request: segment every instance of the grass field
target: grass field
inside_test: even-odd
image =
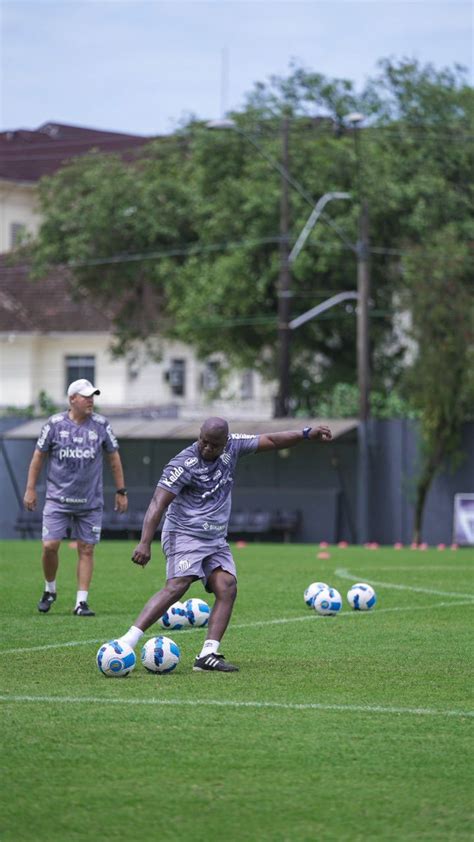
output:
[[[145,571],[130,563],[131,543],[106,541],[99,546],[90,603],[98,615],[94,618],[72,617],[75,588],[75,552],[64,544],[58,581],[58,600],[48,615],[39,615],[35,607],[42,590],[38,541],[2,542],[2,736],[1,842],[99,840],[173,842],[228,840],[232,842],[298,842],[325,840],[472,840],[472,711],[471,686],[474,553],[470,550],[426,552],[329,548],[330,559],[319,561],[314,545],[252,545],[234,550],[239,572],[239,599],[222,648],[228,659],[241,665],[239,674],[194,673],[191,666],[205,636],[204,629],[171,632],[183,655],[176,671],[166,677],[147,674],[141,665],[126,679],[108,679],[99,674],[94,659],[100,643],[125,632],[148,597],[164,582],[160,547]],[[314,580],[325,580],[342,592],[345,604],[341,616],[321,618],[303,604],[303,590]],[[351,611],[344,598],[348,587],[359,580],[373,583],[379,600],[375,610],[364,614]],[[194,585],[189,595],[204,595],[200,585]]]

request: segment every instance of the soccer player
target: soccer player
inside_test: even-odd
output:
[[[101,415],[94,413],[94,396],[101,392],[87,380],[81,379],[73,382],[68,386],[69,410],[51,416],[42,428],[29,468],[24,503],[27,510],[35,510],[37,503],[36,486],[44,463],[49,455],[42,532],[42,562],[46,586],[37,607],[42,614],[48,612],[56,599],[56,574],[58,569],[60,544],[70,526],[77,541],[78,558],[76,603],[73,613],[78,616],[95,616],[88,604],[88,593],[93,571],[95,546],[100,540],[103,506],[103,450],[107,453],[116,488],[115,511],[125,513],[128,505],[127,493],[117,440],[107,419]]]
[[[166,581],[164,587],[152,596],[129,631],[118,640],[135,647],[146,630],[161,617],[172,604],[181,599],[194,580],[201,579],[207,591],[214,594],[215,600],[209,622],[207,638],[192,668],[197,671],[237,671],[238,667],[226,661],[219,651],[219,646],[230,620],[237,591],[236,569],[226,537],[231,507],[231,491],[238,460],[243,455],[289,448],[306,441],[331,441],[331,430],[325,426],[257,435],[247,434],[229,434],[228,424],[224,419],[213,417],[203,422],[198,441],[175,456],[165,467],[145,516],[140,541],[132,554],[132,562],[144,567],[151,559],[151,543],[162,516],[166,512],[161,539],[166,562]]]

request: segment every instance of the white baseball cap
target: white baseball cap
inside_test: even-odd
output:
[[[85,379],[80,379],[71,383],[68,388],[67,393],[68,397],[78,394],[85,397],[89,397],[93,395],[100,395],[100,390],[95,387],[91,382]]]

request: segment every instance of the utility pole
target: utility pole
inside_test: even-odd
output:
[[[278,286],[278,392],[275,409],[275,417],[287,417],[289,413],[290,366],[290,330],[289,325],[290,317],[291,281],[289,254],[289,184],[287,175],[289,160],[289,127],[288,118],[284,118],[282,124],[282,166],[280,216],[280,270]]]
[[[364,544],[369,540],[370,518],[370,461],[369,430],[368,423],[370,415],[370,368],[369,345],[369,305],[370,283],[369,248],[369,224],[367,200],[361,197],[361,203],[359,221],[359,235],[357,245],[357,286],[358,290],[357,333],[357,363],[359,394],[358,457],[357,496],[357,539],[359,544]]]
[[[357,487],[357,540],[360,545],[369,541],[370,517],[370,458],[369,435],[370,399],[369,313],[370,280],[369,247],[369,223],[368,204],[366,200],[360,140],[360,124],[364,118],[361,114],[356,113],[347,116],[352,125],[355,146],[357,190],[360,204],[358,238],[356,247],[357,263],[357,286],[358,296],[357,319],[357,369],[359,393],[358,456]]]
[[[370,370],[369,347],[369,307],[370,285],[369,246],[369,224],[367,200],[362,198],[359,220],[359,235],[357,245],[357,280],[358,302],[357,337],[357,363],[359,394],[359,418],[366,422],[370,415]]]

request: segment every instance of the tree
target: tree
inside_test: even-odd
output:
[[[460,436],[463,422],[474,415],[474,297],[465,280],[474,270],[472,254],[465,241],[460,240],[454,224],[449,224],[445,229],[437,232],[405,260],[405,280],[413,323],[412,332],[418,346],[418,353],[414,364],[407,374],[408,386],[412,405],[419,410],[421,439],[421,462],[416,484],[414,539],[418,544],[422,536],[423,513],[427,494],[435,475],[448,460],[455,465],[460,456]]]
[[[201,356],[222,352],[231,367],[253,367],[269,378],[274,377],[279,252],[280,176],[244,137],[234,132],[210,132],[194,120],[173,137],[157,141],[131,161],[97,154],[75,162],[44,183],[40,192],[44,221],[31,254],[38,274],[57,261],[69,265],[76,283],[104,301],[114,314],[117,353],[129,353],[136,343],[159,335],[182,339],[193,345]],[[356,159],[353,137],[344,124],[344,115],[355,109],[368,114],[368,125],[361,135],[361,178],[369,205],[372,255],[371,351],[374,389],[394,389],[403,372],[403,344],[394,335],[392,322],[402,284],[403,256],[453,219],[461,225],[469,218],[469,196],[465,175],[469,167],[467,135],[472,114],[472,95],[460,70],[438,72],[413,62],[382,62],[379,75],[358,96],[349,80],[331,80],[295,65],[287,78],[274,77],[251,92],[244,110],[233,117],[277,161],[280,156],[280,122],[284,116],[290,120],[290,173],[315,200],[332,189],[352,193],[354,202],[332,202],[292,268],[292,315],[297,315],[339,290],[356,289],[355,252],[359,206]],[[337,383],[355,381],[355,319],[352,304],[306,324],[292,334],[292,405],[317,415],[320,397]],[[312,208],[300,193],[291,190],[291,237],[296,240]]]

